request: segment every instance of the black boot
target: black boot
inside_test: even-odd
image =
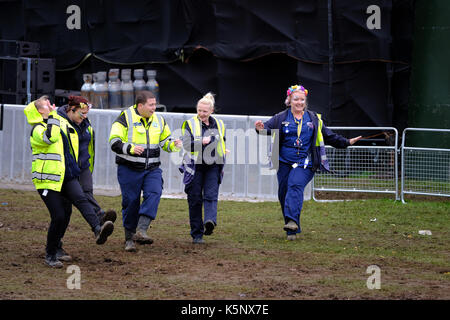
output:
[[[104,210],[100,210],[98,213],[98,217],[100,221],[100,224],[103,225],[106,221],[110,221],[114,223],[116,221],[117,217],[116,211],[112,210],[108,210],[105,212]]]
[[[112,233],[114,229],[114,224],[110,221],[106,221],[101,227],[99,226],[98,225],[95,231],[96,243],[100,245],[105,243],[107,240],[107,239]]]
[[[51,254],[46,254],[45,259],[45,263],[49,266],[53,268],[61,268],[63,267],[63,263],[57,259],[56,254],[50,255]]]

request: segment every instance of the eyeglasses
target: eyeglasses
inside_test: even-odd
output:
[[[87,113],[83,113],[80,111],[78,111],[78,115],[79,113],[80,117],[85,118],[87,118],[88,114]]]

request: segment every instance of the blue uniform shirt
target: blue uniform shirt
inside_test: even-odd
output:
[[[313,131],[313,125],[309,115],[306,111],[304,114],[301,128],[300,139],[298,137],[297,128],[300,126],[301,120],[295,120],[291,110],[288,110],[288,114],[286,120],[282,124],[280,135],[280,155],[279,157],[280,161],[290,164],[296,163],[300,166],[304,166],[305,161],[308,157],[308,152],[311,146]],[[312,166],[311,158],[308,161],[307,168]]]

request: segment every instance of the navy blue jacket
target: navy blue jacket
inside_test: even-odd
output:
[[[90,160],[89,147],[91,136],[88,130],[90,123],[88,118],[83,119],[83,120],[79,125],[71,121],[67,114],[67,110],[68,106],[64,104],[64,106],[58,108],[57,113],[61,116],[68,120],[69,122],[74,128],[77,132],[79,140],[79,144],[78,163],[80,169],[84,169],[89,168],[90,165],[89,158]]]
[[[278,163],[279,137],[280,137],[279,132],[281,132],[283,125],[282,123],[286,120],[289,108],[288,108],[283,111],[275,115],[264,123],[264,130],[260,131],[256,130],[258,134],[263,134],[272,135],[272,130],[277,129],[275,139],[275,145],[272,146],[272,163]],[[321,161],[320,148],[315,145],[317,138],[317,130],[319,126],[318,116],[316,112],[307,110],[314,126],[313,133],[312,144],[311,142],[310,152],[312,164],[312,169],[314,172],[318,170],[327,171],[325,167],[323,167]],[[326,127],[323,122],[322,129],[322,133],[325,144],[331,145],[336,148],[347,148],[350,144],[348,139],[337,134]]]

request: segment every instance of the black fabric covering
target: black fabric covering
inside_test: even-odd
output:
[[[136,0],[130,1],[108,0],[74,0],[68,1],[10,0],[0,2],[0,38],[38,42],[41,46],[41,56],[56,58],[56,88],[80,90],[83,73],[105,71],[113,67],[155,69],[160,87],[161,102],[173,111],[191,111],[198,99],[209,90],[216,93],[219,112],[229,114],[248,114],[271,115],[284,108],[285,92],[290,85],[300,83],[310,90],[309,102],[310,108],[322,113],[328,125],[357,126],[396,126],[401,128],[406,125],[410,67],[413,35],[414,0],[287,0],[283,1],[229,0]],[[68,30],[66,26],[67,15],[66,10],[69,5],[78,5],[81,9],[81,30]],[[369,30],[366,24],[368,16],[366,10],[369,5],[378,5],[381,10],[381,29]]]

